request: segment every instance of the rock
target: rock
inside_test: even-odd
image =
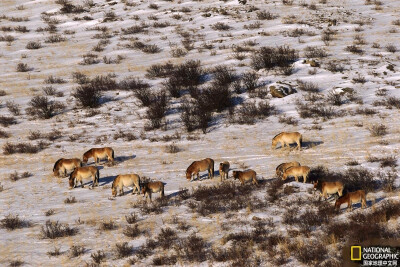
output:
[[[273,97],[282,98],[286,96],[298,92],[294,89],[293,89],[291,85],[289,84],[278,82],[269,86],[269,88],[270,92]]]

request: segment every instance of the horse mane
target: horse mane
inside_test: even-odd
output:
[[[277,170],[282,166],[287,163],[282,163],[276,167],[276,171]]]
[[[91,149],[90,149],[83,154],[85,156],[87,154],[92,153],[93,149],[92,147]]]
[[[278,134],[273,137],[272,140],[279,136],[280,135],[281,135],[285,132],[282,132]]]
[[[58,159],[54,165],[53,170],[53,172],[56,168],[56,167],[61,160],[63,160],[63,158],[59,158],[61,159]]]

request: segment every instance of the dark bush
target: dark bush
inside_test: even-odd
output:
[[[197,129],[201,129],[205,134],[207,130],[208,125],[212,118],[211,112],[208,108],[208,104],[203,101],[193,100],[195,101],[190,101],[184,102],[181,108],[182,112],[181,113],[181,119],[187,131],[189,132],[193,131]]]
[[[102,250],[97,250],[97,252],[95,252],[91,253],[91,257],[96,264],[100,264],[101,262],[105,260],[106,256]]]
[[[367,129],[370,131],[371,136],[376,137],[383,136],[387,134],[387,127],[385,125],[381,124],[374,124],[376,125],[371,125],[373,126]]]
[[[200,237],[193,233],[189,236],[183,239],[178,240],[175,250],[176,250],[178,255],[183,258],[190,262],[202,262],[206,260],[206,243],[203,238]]]
[[[83,254],[84,254],[86,249],[83,246],[79,245],[74,245],[70,247],[70,258],[78,257],[79,256]]]
[[[95,86],[92,84],[84,84],[76,88],[74,93],[72,94],[76,99],[79,105],[83,107],[94,108],[99,106],[100,104],[100,100],[102,96],[102,92]]]
[[[236,77],[235,73],[226,66],[224,65],[218,65],[211,70],[211,72],[213,75],[213,81],[212,81],[215,86],[229,86],[234,80],[235,82]]]
[[[230,28],[232,27],[227,24],[222,22],[218,22],[212,25],[211,26],[212,29],[218,31],[226,31],[232,29]]]
[[[361,48],[355,45],[350,45],[346,47],[345,50],[346,51],[356,54],[363,54],[364,52]]]
[[[53,34],[49,36],[45,39],[45,43],[56,43],[66,41],[66,38],[64,37],[59,34]]]
[[[18,63],[17,66],[16,71],[19,72],[26,72],[31,70],[30,66],[29,68],[28,65],[25,63]]]
[[[167,265],[175,265],[177,261],[177,256],[175,255],[168,256],[166,255],[163,255],[159,256],[155,256],[153,259],[152,264],[156,266]]]
[[[175,230],[172,229],[168,227],[166,228],[162,228],[157,238],[157,242],[159,246],[160,246],[164,249],[168,249],[178,237]]]
[[[147,72],[146,77],[151,78],[165,78],[171,75],[172,75],[173,71],[174,71],[175,67],[172,63],[168,62],[164,64],[156,64],[152,65],[146,70]]]
[[[41,141],[36,145],[29,144],[27,143],[23,143],[13,144],[8,142],[3,145],[3,154],[6,155],[18,153],[22,153],[33,154],[37,153],[44,149],[48,146],[48,144]]]
[[[62,224],[57,221],[58,222],[52,222],[49,219],[41,229],[41,234],[42,238],[46,238],[53,239],[60,237],[71,236],[75,235],[78,231],[76,228],[72,228],[67,224]]]
[[[258,86],[258,81],[259,77],[257,74],[257,73],[251,71],[243,74],[241,78],[242,83],[246,91],[251,92],[257,88]]]
[[[65,204],[72,204],[77,202],[76,198],[73,196],[66,198],[64,201]]]
[[[0,116],[0,125],[2,125],[4,127],[8,127],[8,126],[13,124],[17,124],[17,122],[15,118],[13,117],[4,116]]]
[[[62,84],[67,82],[64,79],[52,76],[51,74],[48,78],[46,78],[44,82],[47,84]]]
[[[40,42],[30,41],[29,41],[26,46],[26,49],[40,49],[42,46]]]
[[[53,257],[61,255],[60,248],[54,247],[54,250],[50,251],[49,250],[46,254],[50,257]]]
[[[298,260],[303,263],[310,266],[314,266],[319,264],[324,260],[327,255],[328,251],[325,245],[324,246],[321,242],[314,240],[311,241],[305,241],[305,243],[300,243],[303,244],[299,246],[298,245],[296,250],[295,251],[295,255]]]
[[[61,102],[49,100],[49,98],[45,96],[36,96],[31,99],[31,100],[28,105],[30,106],[26,109],[27,114],[42,119],[48,119],[54,116],[59,113],[64,109],[64,105]]]
[[[311,82],[301,81],[302,80],[297,80],[298,88],[299,89],[303,91],[314,93],[318,93],[319,91],[319,86]]]
[[[307,46],[304,53],[306,58],[322,58],[327,56],[327,55],[326,51],[322,48],[316,47]]]
[[[150,105],[148,107],[146,114],[147,119],[150,121],[150,128],[153,129],[157,129],[161,127],[162,125],[162,121],[165,116],[167,109],[167,98],[166,93],[167,92],[164,91],[157,93],[152,96]]]
[[[134,224],[133,226],[129,225],[125,228],[123,232],[125,236],[132,238],[134,238],[138,237],[141,233],[141,232],[138,227],[138,224]]]
[[[28,227],[31,225],[28,221],[21,220],[18,215],[14,215],[8,214],[0,221],[0,227],[6,229],[10,231],[21,228]]]
[[[240,108],[235,109],[234,114],[233,122],[241,124],[253,124],[255,123],[257,119],[262,119],[268,117],[273,114],[274,114],[275,110],[274,106],[270,104],[268,100],[263,100],[265,101],[259,101],[258,103],[254,102],[246,102],[239,107]]]
[[[9,138],[10,136],[10,134],[2,130],[0,130],[0,138]]]
[[[122,258],[130,256],[133,252],[133,246],[129,246],[127,241],[122,243],[119,243],[115,244],[115,249],[117,254],[117,258]]]
[[[107,230],[105,231],[113,230],[117,228],[118,228],[118,227],[115,222],[111,219],[108,221],[104,221],[100,223],[100,230]]]
[[[75,82],[82,85],[83,84],[89,83],[90,81],[90,80],[85,74],[78,72],[74,72],[73,74],[72,72],[72,76],[74,81]]]
[[[145,89],[150,88],[150,84],[138,78],[133,77],[129,77],[119,82],[118,87],[123,90],[133,90],[131,91],[141,90]]]
[[[291,65],[298,57],[298,53],[295,49],[291,49],[287,46],[280,46],[275,48],[273,47],[262,47],[258,50],[254,52],[251,58],[251,65],[256,71],[263,68],[268,69],[272,69],[276,67],[287,67]]]

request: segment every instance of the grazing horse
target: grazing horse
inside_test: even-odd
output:
[[[54,163],[53,172],[54,176],[59,176],[61,171],[62,174],[63,172],[64,177],[67,176],[67,171],[73,171],[74,169],[78,167],[82,167],[82,163],[80,159],[76,158],[68,159],[62,158],[58,160],[57,160],[55,164]]]
[[[310,168],[307,166],[294,166],[296,167],[291,167],[285,170],[282,177],[282,180],[286,180],[288,178],[286,177],[293,176],[295,179],[297,183],[298,181],[298,176],[302,176],[303,178],[303,183],[306,183],[307,178],[310,172]]]
[[[279,178],[283,175],[284,171],[290,167],[292,167],[301,166],[299,162],[294,161],[294,162],[283,163],[277,166],[276,169],[276,174],[278,177]]]
[[[106,158],[110,161],[114,162],[114,150],[110,147],[106,147],[102,148],[93,148],[89,150],[83,154],[83,163],[87,163],[89,158],[94,158],[95,166],[97,166],[97,163],[101,161],[99,160]]]
[[[345,195],[344,196],[337,199],[335,203],[335,210],[339,210],[341,205],[341,204],[346,203],[348,204],[348,206],[347,210],[350,211],[352,210],[352,204],[361,202],[361,206],[362,208],[367,207],[366,200],[366,195],[364,190],[360,190],[353,192],[349,192]]]
[[[208,173],[208,178],[213,178],[214,174],[214,160],[210,158],[207,158],[199,161],[195,161],[187,168],[186,173],[186,178],[191,181],[194,174],[197,174],[197,179],[199,179],[199,172],[206,171],[207,169]]]
[[[97,186],[98,186],[99,178],[99,171],[96,167],[92,166],[87,166],[83,167],[78,167],[70,174],[69,181],[69,185],[70,189],[75,188],[79,181],[81,184],[82,189],[83,187],[83,179],[92,178],[93,180],[92,187]]]
[[[119,190],[120,196],[124,194],[123,187],[129,187],[133,186],[132,193],[133,195],[135,192],[140,193],[140,179],[139,175],[135,174],[127,174],[125,175],[118,175],[114,180],[112,184],[112,196],[115,198]]]
[[[290,144],[295,143],[297,144],[297,149],[301,150],[302,140],[302,135],[298,132],[281,132],[272,139],[272,149],[276,148],[277,143],[280,142],[281,144],[281,148],[283,148],[287,145],[289,148],[290,146]]]
[[[228,179],[228,176],[230,165],[228,161],[225,161],[219,164],[219,172],[221,181],[221,183],[223,179]]]
[[[152,200],[152,193],[155,193],[160,192],[160,197],[164,197],[164,185],[162,182],[158,181],[154,182],[150,182],[146,183],[142,186],[142,193],[146,199],[148,196],[151,202]]]
[[[320,189],[321,191],[321,196],[323,196],[326,200],[327,198],[327,194],[333,195],[332,194],[338,193],[339,197],[342,196],[344,187],[344,185],[343,183],[339,181],[333,182],[323,182],[317,181],[315,182],[314,183],[314,188],[315,190]]]
[[[256,178],[256,173],[255,171],[250,169],[251,170],[243,171],[233,171],[232,174],[234,178],[235,179],[239,179],[242,185],[244,185],[244,183],[249,181],[252,180],[252,183],[256,185],[258,185],[258,181]]]

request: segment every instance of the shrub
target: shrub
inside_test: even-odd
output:
[[[278,15],[270,13],[269,11],[259,11],[256,13],[257,19],[262,20],[272,20],[278,17]]]
[[[118,87],[123,90],[133,90],[131,91],[141,90],[145,89],[150,88],[150,84],[138,78],[133,77],[129,77],[119,82]]]
[[[389,44],[385,46],[386,51],[388,52],[395,53],[397,51],[397,47],[396,46],[392,44]]]
[[[45,39],[45,43],[56,43],[66,41],[66,38],[58,34],[53,34],[49,36]]]
[[[40,142],[36,145],[35,145],[24,143],[13,144],[8,142],[3,145],[3,153],[4,155],[8,155],[17,153],[21,153],[34,154],[39,152],[44,149],[48,146],[48,144],[43,142]]]
[[[116,81],[112,78],[112,74],[107,74],[109,75],[103,75],[97,76],[94,78],[90,80],[90,84],[98,90],[101,91],[108,91],[118,89],[118,85]]]
[[[72,228],[67,224],[62,224],[57,221],[58,222],[53,222],[49,220],[47,220],[44,226],[41,227],[41,234],[42,238],[46,238],[53,239],[60,237],[71,236],[75,235],[78,231],[76,228]]]
[[[326,52],[323,48],[307,46],[304,53],[306,58],[320,58],[327,57],[327,53]]]
[[[45,212],[45,216],[50,216],[55,214],[55,213],[54,209],[50,209]]]
[[[74,72],[72,73],[73,81],[79,84],[85,84],[90,82],[90,80],[85,74],[78,72]]]
[[[206,260],[206,256],[207,254],[205,250],[206,248],[206,243],[203,238],[200,237],[193,233],[189,236],[185,238],[182,240],[178,240],[176,250],[178,254],[179,255],[184,257],[187,261],[192,262],[202,262]]]
[[[10,136],[10,134],[2,130],[0,130],[0,138],[9,138]]]
[[[218,22],[212,25],[211,26],[212,29],[218,31],[226,31],[232,29],[230,28],[232,27],[227,24],[222,22]]]
[[[319,86],[314,83],[310,82],[303,81],[299,80],[297,80],[298,88],[299,89],[303,91],[314,93],[318,93],[319,91]]]
[[[28,65],[25,63],[18,63],[17,66],[16,71],[19,72],[27,72],[31,70],[30,66],[29,68]]]
[[[101,222],[100,225],[100,230],[113,230],[117,228],[117,226],[114,221],[110,219],[108,222],[106,221]]]
[[[242,106],[237,109],[235,109],[233,122],[235,122],[241,124],[254,124],[257,119],[262,119],[274,114],[275,110],[275,106],[271,105],[268,100],[263,100],[265,101],[259,101],[258,103],[254,102],[245,102]]]
[[[17,259],[18,260],[14,260],[10,261],[9,267],[17,267],[22,266],[25,262],[21,260]]]
[[[307,265],[317,265],[321,263],[325,258],[328,252],[327,248],[321,242],[314,240],[311,241],[299,242],[294,254],[299,261]]]
[[[84,84],[76,88],[74,93],[72,94],[76,99],[79,105],[83,107],[92,108],[98,107],[100,104],[100,100],[102,96],[102,92],[95,86],[92,84]]]
[[[52,251],[48,251],[46,254],[50,257],[53,256],[53,257],[61,255],[60,248],[55,247]]]
[[[28,105],[30,106],[26,109],[27,114],[42,119],[48,119],[52,117],[63,110],[64,106],[61,102],[53,101],[49,100],[46,96],[34,96],[30,101]]]
[[[97,252],[95,252],[91,253],[91,257],[96,264],[100,264],[101,262],[105,260],[106,255],[105,254],[102,250],[97,250]]]
[[[175,67],[171,73],[167,82],[167,90],[171,92],[179,90],[179,93],[183,89],[187,88],[188,89],[194,88],[201,83],[201,79],[203,74],[203,70],[200,65],[200,61],[189,60]],[[168,87],[177,88],[173,90]],[[174,95],[178,95],[175,92]]]
[[[70,257],[72,258],[77,257],[85,253],[85,248],[83,246],[79,245],[74,245],[70,247]]]
[[[66,198],[64,201],[65,204],[72,204],[77,202],[75,197],[73,196]]]
[[[7,101],[6,104],[6,106],[11,113],[16,116],[20,115],[20,106],[16,103],[13,101]],[[1,122],[1,118],[0,120],[0,124],[2,124]],[[5,127],[7,127],[6,125]]]
[[[46,78],[44,82],[47,84],[62,84],[67,82],[64,79],[52,76],[51,74],[48,78]]]
[[[152,264],[156,266],[167,265],[175,265],[177,261],[177,256],[175,255],[167,256],[162,255],[160,256],[155,256],[153,259]]]
[[[366,193],[374,191],[378,186],[378,183],[375,179],[374,181],[374,177],[373,173],[366,169],[361,167],[359,168],[350,168],[346,170],[341,179],[346,186],[346,190],[349,192],[355,191],[360,189],[365,190]]]
[[[258,81],[259,77],[257,73],[249,71],[249,72],[244,73],[241,78],[242,83],[246,91],[251,92],[257,88],[258,86]]]
[[[374,124],[376,125],[371,125],[373,126],[367,129],[370,131],[371,136],[376,137],[383,136],[387,134],[387,127],[385,125],[381,124]]]
[[[170,153],[174,154],[180,152],[181,150],[175,143],[171,143],[173,144],[167,145],[165,146],[164,150],[166,153]]]
[[[0,221],[0,227],[3,228],[7,229],[9,231],[25,227],[29,227],[31,224],[27,221],[21,220],[18,215],[14,215],[8,214]]]
[[[167,92],[163,91],[153,95],[151,98],[151,102],[149,105],[146,113],[147,117],[150,121],[150,128],[153,129],[157,129],[161,127],[161,125],[162,121],[165,116],[167,109],[167,98],[166,93]]]
[[[40,42],[30,41],[29,41],[26,46],[26,49],[40,49],[42,46]]]
[[[175,67],[172,63],[168,62],[164,64],[156,64],[152,65],[146,70],[147,72],[146,77],[151,78],[165,78],[173,74]]]
[[[141,232],[138,227],[138,224],[136,224],[132,226],[129,225],[125,228],[123,232],[125,236],[132,238],[134,238],[138,237],[141,233]]]
[[[117,254],[117,258],[122,258],[127,257],[131,255],[133,251],[133,246],[129,246],[127,241],[122,243],[119,243],[115,244],[115,249]]]
[[[335,72],[340,72],[344,71],[345,68],[340,64],[335,61],[329,61],[326,66],[326,70],[327,69],[332,72],[337,73]]]
[[[295,49],[291,49],[287,46],[280,46],[276,48],[272,47],[262,47],[258,50],[254,52],[251,58],[251,65],[253,69],[258,70],[263,68],[268,69],[272,69],[277,67],[281,68],[288,67],[298,58],[298,53]]]
[[[157,238],[157,241],[158,245],[165,249],[169,248],[173,242],[174,241],[178,238],[176,231],[168,227],[166,228],[162,228]]]
[[[181,119],[187,131],[189,132],[193,131],[197,129],[201,129],[205,134],[208,127],[208,123],[211,121],[212,117],[210,110],[208,110],[208,105],[202,101],[194,100],[196,101],[190,101],[184,102],[181,108],[182,112],[181,115]]]
[[[236,77],[235,73],[226,66],[222,65],[217,65],[219,66],[214,67],[211,71],[213,75],[213,84],[217,86],[227,86],[233,82],[234,80],[235,82]]]
[[[8,127],[8,126],[13,124],[17,124],[17,122],[14,117],[2,116],[0,116],[0,125],[2,125],[4,127]]]
[[[355,45],[350,45],[346,47],[345,50],[346,51],[356,54],[363,54],[364,52],[361,48]]]

